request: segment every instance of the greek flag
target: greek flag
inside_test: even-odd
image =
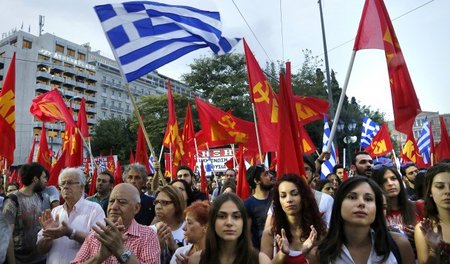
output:
[[[373,138],[378,132],[380,130],[380,126],[368,117],[364,116],[363,120],[361,138],[360,147],[365,148],[369,146]]]
[[[337,161],[335,149],[333,142],[331,145],[331,149],[329,150],[330,154],[330,158],[329,159],[324,161],[321,166],[321,172],[320,179],[325,179],[328,174],[333,172],[333,169],[336,164],[336,159]],[[323,143],[323,147],[322,151],[324,151],[328,143],[330,135],[330,128],[326,117],[324,114],[324,126]]]
[[[99,160],[100,173],[101,172],[102,172],[106,171],[107,167],[103,158],[104,157],[100,157]]]
[[[423,123],[420,135],[417,141],[417,146],[418,144],[419,151],[422,156],[423,160],[425,164],[429,164],[431,159],[431,155],[430,150],[431,146],[430,135],[430,130],[429,123],[426,117]]]
[[[150,171],[151,174],[155,174],[156,172],[153,162],[154,160],[153,154],[152,156],[151,154],[148,160]]]
[[[239,38],[229,39],[222,36],[220,16],[219,12],[202,10],[188,6],[172,5],[148,1],[136,1],[115,4],[97,5],[95,9],[116,58],[128,82],[132,81],[192,51],[202,48],[208,47],[217,54],[228,53],[239,42]]]

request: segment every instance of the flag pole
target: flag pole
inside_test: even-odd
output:
[[[162,144],[159,156],[158,162],[160,163],[161,161],[164,148],[164,144]]]
[[[236,167],[237,161],[235,153],[235,145],[233,144],[231,144],[232,148],[233,162],[233,169],[237,168]]]
[[[345,97],[346,92],[348,85],[351,73],[355,58],[356,54],[356,50],[353,50],[350,61],[346,76],[342,90],[334,118],[332,123],[332,127],[329,140],[327,146],[327,150],[331,149],[331,143],[333,142],[335,135],[340,115]]]
[[[257,125],[257,121],[256,116],[254,103],[252,101],[252,109],[254,121],[256,135],[258,147],[258,150],[260,158],[260,163],[263,164],[262,153],[260,140],[258,127]]]

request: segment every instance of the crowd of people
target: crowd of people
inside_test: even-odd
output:
[[[397,167],[396,163],[378,164],[365,152],[359,152],[354,155],[349,173],[339,163],[330,174],[320,179],[320,168],[326,155],[321,155],[316,160],[304,155],[305,175],[291,173],[279,175],[262,164],[252,165],[244,174],[252,195],[243,200],[236,195],[237,172],[230,168],[210,182],[206,193],[201,192],[197,186],[198,178],[190,167],[181,165],[171,181],[159,181],[157,175],[149,175],[141,164],[129,164],[124,170],[122,183],[114,185],[114,176],[108,171],[100,172],[95,181],[96,193],[92,196],[85,195],[89,185],[88,178],[80,168],[64,168],[58,178],[58,189],[47,184],[49,172],[38,163],[23,164],[18,171],[23,187],[15,183],[8,183],[0,200],[2,211],[0,215],[0,263],[168,263],[175,264],[198,263],[438,263],[450,263],[450,162],[445,160],[426,169],[417,167],[412,162]]]

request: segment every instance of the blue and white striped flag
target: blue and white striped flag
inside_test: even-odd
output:
[[[154,159],[153,155],[150,155],[148,160],[150,171],[151,174],[155,174],[156,172],[155,168],[153,163]]]
[[[128,82],[132,81],[188,53],[198,49],[208,47],[217,54],[228,53],[239,42],[239,38],[229,39],[222,36],[221,23],[219,12],[202,10],[188,6],[172,5],[148,1],[135,1],[116,4],[110,4],[95,6],[95,10],[97,14],[114,53]]]
[[[320,179],[325,179],[328,174],[333,172],[333,169],[336,164],[336,159],[337,161],[334,145],[334,143],[331,144],[331,149],[327,151],[331,152],[330,153],[330,157],[329,159],[324,161],[321,166],[321,172]],[[324,151],[328,143],[330,135],[330,128],[326,117],[324,114],[324,127],[323,142],[323,146],[322,151]]]
[[[431,160],[431,153],[430,149],[431,147],[430,134],[430,130],[429,123],[425,117],[421,131],[420,135],[417,141],[417,146],[418,144],[419,151],[422,156],[423,160],[425,164],[429,164]]]
[[[380,130],[380,126],[368,117],[364,116],[363,120],[361,138],[360,147],[365,148],[369,146],[374,137],[378,132]]]
[[[107,167],[103,158],[104,157],[100,157],[99,160],[100,173],[101,172],[102,172],[106,171]]]

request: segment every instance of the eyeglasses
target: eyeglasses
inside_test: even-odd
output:
[[[390,163],[382,164],[380,163],[375,165],[371,168],[374,170],[378,170],[384,167],[385,168],[391,169],[392,168],[396,168],[396,165],[394,163]]]
[[[155,200],[154,203],[155,206],[159,204],[161,204],[162,207],[163,205],[163,207],[173,203],[173,201],[159,200]]]
[[[180,179],[190,177],[190,174],[188,173],[184,173],[186,174],[181,174],[177,175],[177,178],[182,178]]]
[[[58,185],[61,186],[70,186],[78,184],[80,184],[80,182],[68,181],[63,181]]]

